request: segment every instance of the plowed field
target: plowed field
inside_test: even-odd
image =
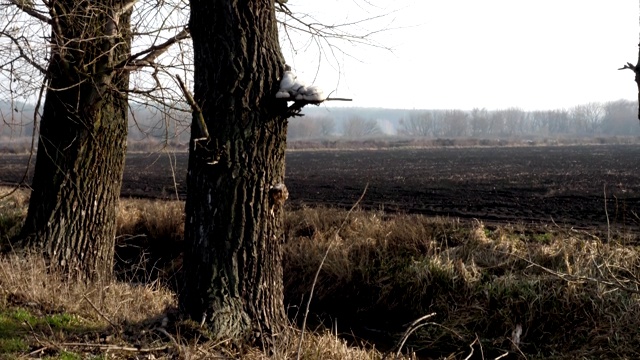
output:
[[[470,219],[475,218],[486,222],[551,223],[588,228],[606,226],[608,217],[610,225],[618,227],[637,228],[640,223],[640,174],[640,146],[622,145],[594,146],[469,148],[325,151],[293,151],[287,153],[286,184],[290,193],[289,206],[318,205],[349,207],[357,200],[368,185],[361,207],[389,212],[417,213]],[[164,154],[130,154],[127,159],[122,195],[128,197],[176,198],[176,194],[183,198],[186,192],[185,186],[187,154],[180,153],[170,156]],[[26,156],[4,155],[0,156],[0,183],[6,185],[19,181],[25,168]]]

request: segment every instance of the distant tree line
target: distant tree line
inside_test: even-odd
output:
[[[466,137],[489,138],[501,138],[531,136],[582,136],[586,137],[632,135],[640,135],[640,128],[635,120],[637,105],[635,101],[623,100],[602,103],[595,102],[579,105],[566,109],[535,111],[526,111],[516,107],[496,110],[480,109],[476,108],[470,111],[456,110],[407,110],[406,115],[397,121],[394,134],[404,136],[434,138],[459,138]],[[304,117],[291,119],[289,124],[288,139],[293,140],[338,137],[353,139],[382,136],[389,133],[383,132],[378,119],[354,115],[340,122],[330,117]]]
[[[433,138],[456,138],[460,137],[491,138],[500,138],[530,136],[578,136],[585,137],[635,135],[640,135],[640,128],[635,121],[637,107],[636,102],[627,100],[619,100],[602,103],[595,102],[579,105],[566,109],[535,111],[525,111],[516,107],[496,110],[476,109],[470,111],[456,110],[417,110],[399,111],[398,119],[394,122],[391,134],[403,136]],[[386,136],[390,134],[388,130],[381,127],[381,118],[363,111],[362,115],[352,114],[342,118],[325,115],[316,115],[297,117],[289,120],[288,139],[299,140],[337,138],[357,139]],[[189,120],[184,113],[177,112],[173,114],[141,106],[132,109],[131,118],[129,122],[129,143],[148,140],[156,144],[186,144],[189,140]],[[9,120],[15,110],[0,104],[0,109],[4,120],[0,127],[0,134],[8,138],[32,135],[32,107],[22,105],[17,113],[21,118],[21,123],[12,124]]]

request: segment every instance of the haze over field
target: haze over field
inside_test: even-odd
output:
[[[587,103],[568,108],[528,111],[516,107],[493,110],[483,108],[466,111],[458,109],[438,110],[421,110],[343,107],[307,107],[304,111],[304,116],[289,119],[288,140],[335,140],[344,139],[355,140],[396,136],[423,139],[454,138],[496,139],[531,138],[593,138],[619,136],[640,136],[640,129],[637,118],[637,102],[627,100],[618,100],[604,103]],[[160,112],[138,107],[129,120],[129,137],[133,142],[150,140],[160,146],[165,142],[183,147],[188,143],[190,118],[186,112],[171,120],[164,117]],[[5,120],[0,125],[0,144],[8,148],[10,142],[18,142],[26,147],[33,130],[33,106],[18,106],[18,111],[12,111],[6,103],[0,103],[0,112]]]
[[[391,52],[369,47],[338,43],[339,50],[319,56],[315,46],[303,36],[299,36],[295,52],[284,40],[285,56],[302,77],[315,80],[328,92],[336,88],[334,95],[353,98],[354,102],[347,106],[422,109],[457,109],[470,110],[475,107],[493,109],[519,107],[528,110],[544,110],[570,107],[584,103],[634,98],[637,91],[630,70],[618,71],[626,62],[635,63],[638,56],[638,3],[633,1],[569,0],[514,1],[510,0],[463,0],[441,1],[401,0],[393,2],[378,0],[364,2],[331,0],[319,2],[290,0],[288,5],[293,11],[310,14],[319,21],[338,24],[387,13],[386,17],[360,25],[367,30],[391,29],[374,35],[374,39],[381,45],[393,48]]]

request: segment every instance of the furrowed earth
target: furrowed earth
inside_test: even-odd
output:
[[[352,206],[365,191],[360,206],[365,209],[382,210],[389,213],[412,213],[466,219],[476,219],[489,223],[555,224],[578,228],[605,228],[608,224],[613,227],[632,229],[640,226],[640,164],[640,145],[589,145],[583,146],[484,147],[374,150],[333,150],[289,151],[286,156],[286,185],[290,194],[288,205],[293,208],[320,205],[347,208]],[[122,190],[123,197],[184,199],[186,193],[185,180],[188,154],[184,153],[165,153],[147,154],[131,153],[127,157]],[[28,156],[3,154],[0,158],[0,185],[11,185],[19,182],[25,171]]]

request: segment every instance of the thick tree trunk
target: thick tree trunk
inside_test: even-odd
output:
[[[24,245],[42,251],[53,267],[66,272],[71,276],[90,281],[108,280],[112,274],[115,234],[115,219],[125,158],[127,127],[127,102],[128,72],[114,69],[115,65],[130,55],[130,12],[119,10],[122,2],[111,0],[96,2],[67,0],[54,2],[52,14],[58,15],[53,18],[51,61],[48,68],[50,81],[46,96],[40,127],[40,136],[28,215],[20,236]]]
[[[194,320],[206,323],[216,337],[240,340],[268,340],[284,323],[281,253],[282,235],[281,229],[282,219],[279,184],[283,183],[286,140],[286,103],[275,99],[284,65],[278,41],[273,0],[191,0],[190,29],[194,44],[195,66],[195,101],[200,107],[211,139],[197,140],[205,134],[198,121],[198,113],[194,115],[188,172],[185,233],[186,243],[185,261],[186,283],[180,294],[180,308]]]

